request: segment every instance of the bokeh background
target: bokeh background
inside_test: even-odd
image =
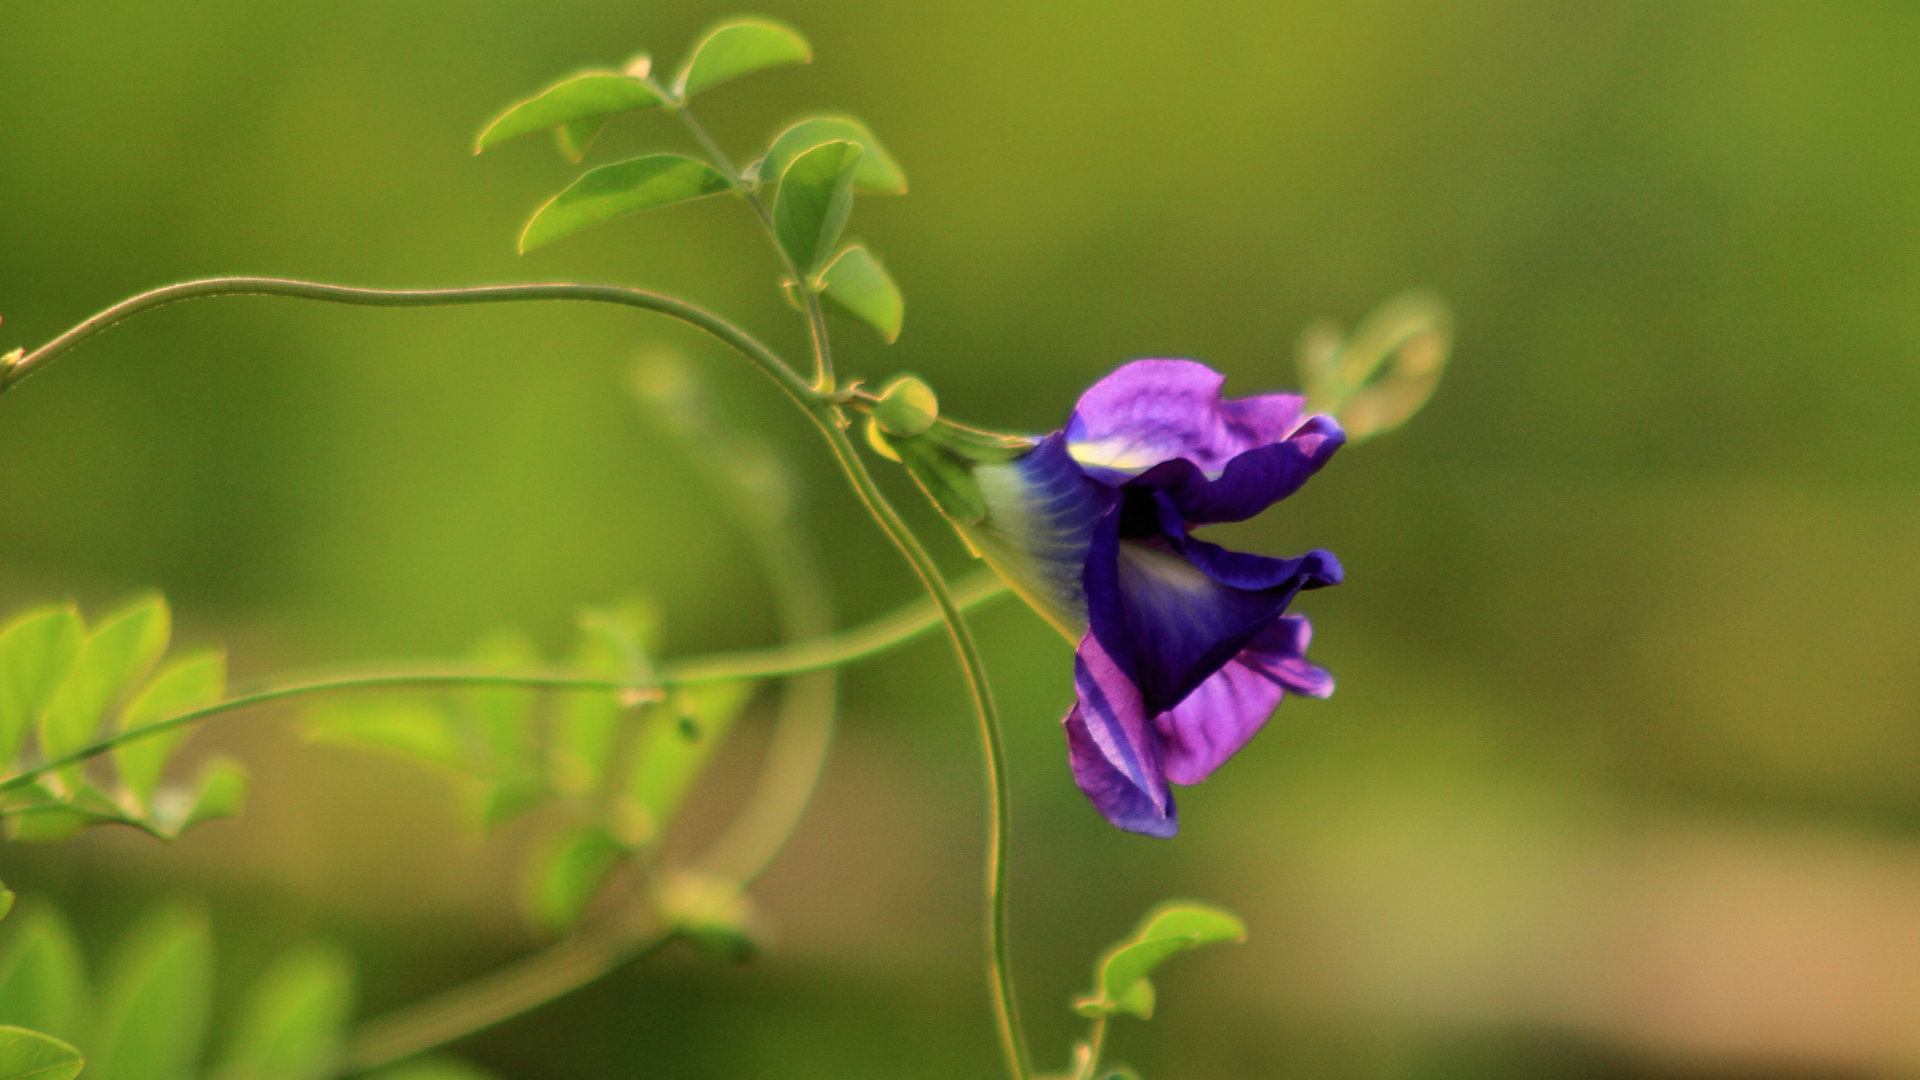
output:
[[[891,348],[844,324],[842,369],[872,378],[913,369],[939,389],[947,413],[1010,429],[1051,429],[1083,386],[1129,357],[1196,356],[1245,393],[1291,384],[1294,339],[1317,316],[1349,324],[1404,287],[1433,286],[1458,312],[1456,360],[1432,405],[1404,430],[1348,450],[1307,491],[1228,538],[1276,554],[1326,546],[1347,563],[1349,584],[1302,600],[1341,691],[1328,702],[1290,702],[1246,753],[1183,799],[1184,836],[1152,842],[1105,827],[1069,783],[1057,721],[1069,699],[1069,645],[1013,602],[977,617],[1012,730],[1017,968],[1041,1063],[1061,1064],[1089,958],[1155,899],[1193,894],[1243,911],[1253,939],[1167,968],[1159,1017],[1117,1029],[1114,1054],[1152,1077],[1853,1077],[1920,1073],[1920,108],[1920,7],[1891,3],[1002,2],[926,5],[791,0],[763,9],[808,33],[819,60],[714,90],[704,116],[741,157],[802,111],[842,107],[868,120],[913,179],[908,198],[863,200],[851,228],[885,256],[909,298],[906,334]],[[170,594],[187,640],[227,643],[238,675],[388,656],[450,656],[502,625],[561,650],[578,606],[638,592],[662,605],[673,654],[773,641],[767,589],[711,493],[621,390],[636,353],[684,351],[736,421],[786,448],[844,625],[909,599],[914,587],[773,388],[713,345],[645,314],[564,306],[384,312],[223,299],[156,313],[98,340],[0,401],[0,604],[74,595],[90,610],[150,585]],[[189,276],[254,272],[398,287],[575,278],[679,291],[801,352],[766,244],[730,199],[640,216],[519,258],[518,226],[572,171],[538,139],[472,158],[470,138],[497,109],[569,70],[647,49],[669,62],[723,6],[506,0],[0,0],[0,345],[35,344],[129,292]],[[978,1077],[997,1069],[978,964],[982,779],[964,700],[944,646],[932,640],[846,674],[842,735],[815,810],[757,894],[779,938],[751,967],[664,956],[457,1048],[508,1077]],[[97,956],[150,897],[188,893],[213,905],[223,1002],[291,937],[319,933],[354,948],[370,1015],[537,946],[512,904],[515,838],[477,843],[445,790],[401,766],[300,743],[287,715],[228,719],[197,741],[241,752],[258,780],[251,814],[168,847],[132,834],[0,849],[0,877],[74,916]],[[682,142],[658,116],[618,121],[593,160]],[[897,475],[887,478],[956,569],[967,557]],[[761,716],[721,763],[716,808],[754,758]]]

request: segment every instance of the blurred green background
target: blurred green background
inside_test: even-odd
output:
[[[764,9],[810,35],[819,60],[714,90],[703,115],[741,157],[802,111],[840,107],[867,119],[913,178],[908,198],[862,200],[850,230],[882,253],[908,296],[907,332],[892,348],[844,323],[843,371],[924,374],[951,415],[1018,430],[1057,427],[1082,387],[1129,357],[1195,356],[1226,372],[1237,393],[1291,385],[1294,337],[1315,316],[1352,323],[1399,289],[1431,285],[1456,307],[1456,359],[1435,400],[1407,429],[1348,450],[1300,496],[1226,537],[1275,554],[1326,546],[1346,562],[1349,584],[1303,600],[1339,695],[1287,705],[1248,751],[1182,800],[1185,835],[1162,843],[1111,831],[1070,784],[1057,722],[1069,699],[1069,645],[1011,602],[978,618],[1012,731],[1017,969],[1041,1063],[1062,1064],[1088,960],[1163,895],[1197,895],[1241,910],[1253,940],[1170,965],[1152,1024],[1120,1023],[1114,1053],[1150,1077],[1884,1076],[1920,1073],[1920,218],[1920,6],[1891,3],[1000,2],[924,6],[796,0]],[[168,310],[112,332],[0,401],[0,604],[74,595],[90,610],[147,585],[171,595],[187,640],[227,642],[239,676],[319,663],[456,653],[497,626],[522,626],[557,653],[579,605],[639,591],[663,605],[672,653],[773,641],[766,591],[711,496],[620,389],[634,355],[665,345],[693,356],[734,419],[789,447],[847,624],[905,601],[914,587],[772,386],[692,333],[639,313],[565,306],[375,312],[233,298]],[[0,346],[33,345],[129,292],[190,276],[252,272],[396,287],[578,278],[670,290],[732,315],[795,355],[805,344],[764,241],[728,199],[638,217],[517,258],[516,230],[572,171],[538,139],[472,158],[472,134],[503,106],[572,69],[650,50],[667,62],[726,8],[600,2],[0,0]],[[933,640],[847,674],[843,734],[814,813],[757,894],[780,936],[764,960],[740,970],[663,957],[459,1047],[509,1077],[980,1077],[996,1070],[979,964],[980,763],[950,656]],[[98,952],[151,896],[185,891],[213,903],[224,1001],[292,936],[317,932],[355,948],[370,1014],[535,947],[511,903],[514,839],[476,844],[444,791],[400,767],[298,742],[284,715],[227,720],[198,740],[240,751],[258,779],[251,815],[167,847],[131,834],[0,850],[0,878],[68,909]],[[682,141],[659,116],[619,120],[591,161]],[[952,566],[967,558],[898,474],[886,477]],[[732,747],[713,807],[753,759],[762,717]]]

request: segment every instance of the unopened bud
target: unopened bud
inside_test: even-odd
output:
[[[939,409],[936,395],[923,381],[910,375],[897,377],[881,393],[872,413],[875,422],[884,433],[901,438],[910,438],[927,432],[938,419]]]

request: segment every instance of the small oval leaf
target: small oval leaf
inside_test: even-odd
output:
[[[863,123],[846,116],[820,116],[801,120],[783,131],[771,144],[761,169],[763,175],[779,178],[794,158],[812,148],[831,141],[849,141],[862,147],[863,155],[854,176],[855,191],[872,194],[906,194],[909,184],[903,170]]]
[[[110,966],[99,1024],[87,1044],[96,1055],[95,1068],[89,1075],[100,1080],[188,1080],[196,1070],[209,1016],[212,967],[210,932],[205,915],[195,908],[165,905],[149,913],[118,950]]]
[[[666,102],[646,82],[620,73],[600,71],[573,76],[512,107],[487,126],[476,140],[476,154],[507,140],[540,131],[604,118],[617,113],[660,106]]]
[[[853,207],[852,180],[863,150],[856,144],[841,139],[816,146],[793,159],[781,174],[773,212],[775,232],[782,247],[801,273],[810,277],[837,242]]]
[[[1094,992],[1075,1003],[1076,1010],[1091,1017],[1127,1012],[1145,1019],[1152,1015],[1156,996],[1148,977],[1169,957],[1208,943],[1245,940],[1245,923],[1226,909],[1190,901],[1172,901],[1157,906],[1143,918],[1132,935],[1110,948],[1095,966]]]
[[[57,911],[43,904],[30,906],[17,918],[4,952],[0,952],[0,1024],[16,1025],[70,1040],[79,1040],[90,1005],[85,965],[76,937],[68,921]]]
[[[333,1061],[353,1008],[355,979],[351,961],[338,951],[315,944],[302,944],[282,956],[248,991],[239,1023],[229,1042],[218,1080],[291,1080],[314,1076]]]
[[[122,718],[121,730],[130,731],[212,704],[221,699],[225,688],[225,656],[216,650],[188,654],[168,663],[129,704]],[[113,751],[114,763],[126,788],[144,804],[152,798],[168,759],[190,732],[183,727],[125,744]]]
[[[618,216],[716,194],[730,189],[727,178],[704,162],[678,154],[655,154],[592,169],[537,211],[520,238],[519,250],[525,252],[567,235]]]
[[[0,1026],[0,1080],[71,1080],[82,1070],[83,1058],[76,1048],[60,1040],[38,1032],[18,1027]]]
[[[10,766],[17,757],[26,734],[37,726],[77,660],[84,640],[84,627],[73,605],[55,605],[28,610],[0,629],[0,762]]]
[[[151,671],[166,649],[170,633],[170,614],[163,598],[155,594],[108,616],[86,639],[74,668],[49,707],[41,728],[41,751],[49,758],[59,758],[82,748],[97,736],[102,720],[111,707]],[[78,781],[77,767],[67,778],[70,786]]]
[[[728,80],[773,66],[809,63],[812,58],[811,46],[798,32],[787,26],[765,19],[746,19],[725,22],[712,28],[694,47],[679,72],[674,85],[675,95],[682,100]]]
[[[895,283],[882,264],[861,245],[847,247],[821,275],[822,295],[826,308],[868,324],[888,343],[896,342],[902,329],[904,313],[904,299]]]

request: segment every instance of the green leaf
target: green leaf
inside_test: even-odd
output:
[[[15,905],[18,896],[11,890],[0,883],[0,920],[4,920],[11,912]]]
[[[524,252],[618,216],[725,192],[731,186],[726,177],[704,162],[679,154],[655,154],[603,166],[588,172],[538,210],[520,237],[519,250]]]
[[[18,616],[0,630],[0,763],[10,766],[17,758],[26,734],[38,725],[77,659],[84,639],[84,627],[73,605],[56,605],[32,609]]]
[[[20,1027],[0,1026],[0,1080],[70,1080],[80,1072],[84,1059],[76,1048],[56,1038]]]
[[[211,983],[211,937],[205,914],[196,909],[168,904],[150,911],[117,951],[110,965],[99,1026],[86,1044],[96,1052],[92,1080],[190,1080],[196,1070],[207,1025]]]
[[[462,690],[458,696],[462,719],[472,726],[483,745],[492,770],[501,774],[529,770],[534,754],[533,725],[538,696],[534,690],[513,686],[478,686]],[[520,632],[508,630],[492,634],[475,645],[470,654],[476,666],[487,671],[503,673],[525,672],[539,666],[542,658],[534,645]]]
[[[165,787],[156,792],[147,825],[155,834],[171,839],[196,825],[209,821],[239,816],[243,810],[250,783],[248,771],[237,760],[218,756],[207,763],[194,787]]]
[[[166,650],[170,634],[170,615],[164,598],[154,594],[110,615],[86,638],[73,669],[49,707],[41,726],[41,748],[48,759],[59,758],[82,748],[97,737],[101,723],[108,711],[152,670]],[[77,766],[65,778],[70,785],[78,781]]]
[[[581,161],[606,125],[606,118],[598,117],[567,124],[555,129],[557,145],[563,155],[570,161],[577,164]]]
[[[555,788],[565,793],[579,795],[600,790],[607,782],[618,739],[621,719],[632,698],[618,691],[582,691],[565,692],[559,702],[550,764]],[[580,616],[581,634],[573,669],[583,677],[614,679],[639,679],[651,672],[647,643],[656,635],[657,615],[636,603],[612,609],[586,609]]]
[[[90,1007],[85,965],[74,932],[65,918],[54,908],[42,904],[30,906],[16,919],[4,951],[0,951],[0,1024],[14,1025],[48,1033],[70,1041],[81,1039]]]
[[[896,341],[901,331],[904,313],[904,300],[896,284],[880,262],[861,245],[853,245],[844,250],[821,274],[823,307],[850,316],[870,326],[888,343]]]
[[[761,175],[776,178],[782,176],[793,159],[808,150],[831,141],[853,142],[862,148],[863,154],[855,171],[853,184],[856,191],[871,194],[905,194],[909,186],[904,171],[862,122],[845,116],[819,116],[799,121],[782,132],[771,144],[761,168]]]
[[[666,831],[690,789],[753,696],[755,685],[749,682],[697,683],[677,689],[666,702],[648,709],[641,721],[625,793],[637,822],[634,839],[654,838]]]
[[[479,153],[502,142],[539,131],[590,121],[602,121],[613,114],[659,106],[666,103],[645,81],[616,72],[596,71],[573,76],[512,107],[490,124],[477,139],[475,152]]]
[[[497,1080],[495,1075],[458,1059],[442,1056],[432,1056],[412,1059],[371,1074],[366,1080]]]
[[[1161,963],[1175,954],[1214,942],[1245,940],[1245,923],[1226,909],[1190,901],[1175,901],[1161,904],[1148,913],[1131,936],[1110,948],[1095,966],[1095,990],[1074,1005],[1083,1015],[1097,1016],[1127,1013],[1150,1019],[1155,1006],[1155,994],[1148,978]]]
[[[225,656],[217,651],[199,651],[171,660],[126,707],[120,728],[128,732],[220,701],[225,689]],[[167,761],[189,733],[184,727],[125,744],[113,751],[114,762],[125,786],[143,804],[151,800]]]
[[[145,829],[149,825],[89,782],[83,781],[75,788],[57,791],[51,786],[36,786],[35,791],[49,800],[64,798],[65,805],[47,806],[44,802],[9,819],[9,836],[14,840],[32,842],[64,840],[92,825],[117,823]]]
[[[784,25],[766,19],[743,19],[724,22],[711,29],[693,48],[675,80],[673,93],[682,100],[728,80],[773,66],[809,63],[813,57],[811,47],[799,33]]]
[[[773,212],[775,230],[781,246],[803,274],[811,277],[837,243],[851,211],[853,198],[852,182],[862,151],[856,143],[840,140],[822,144],[796,156],[781,174]]]
[[[280,958],[249,990],[218,1074],[219,1080],[298,1080],[318,1073],[334,1061],[355,999],[355,977],[350,959],[336,950],[312,943],[298,945]]]
[[[397,698],[380,700],[336,703],[320,707],[308,713],[304,732],[310,741],[398,758],[419,765],[464,772],[470,767],[460,740],[446,714],[432,703],[416,698]]]
[[[528,914],[536,924],[550,931],[560,932],[577,922],[609,874],[627,851],[603,826],[589,825],[568,829],[554,836],[529,864],[523,895]]]

